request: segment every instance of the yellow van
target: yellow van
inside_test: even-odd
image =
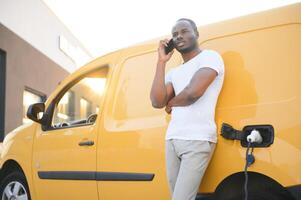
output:
[[[170,199],[165,170],[164,137],[170,117],[163,109],[153,109],[149,96],[157,59],[157,50],[159,38],[102,56],[76,71],[59,84],[46,103],[38,103],[31,106],[28,111],[28,117],[35,122],[20,127],[8,134],[0,146],[0,199],[5,200],[27,199],[38,200],[121,200],[165,200]],[[215,152],[201,184],[197,199],[217,199],[230,200],[243,199],[244,194],[243,190],[245,178],[244,169],[246,158],[246,148],[240,140],[228,140],[221,136],[222,123],[226,123],[233,128],[236,134],[241,134],[249,127],[269,126],[274,135],[269,135],[270,144],[254,148],[255,163],[248,168],[249,199],[287,200],[292,199],[301,199],[301,85],[300,81],[301,67],[301,3],[205,26],[199,28],[200,36],[199,45],[205,49],[213,49],[219,51],[225,62],[225,76],[224,85],[218,100],[215,119],[218,126],[218,142]],[[178,65],[182,62],[180,54],[176,52],[168,63],[167,70]]]

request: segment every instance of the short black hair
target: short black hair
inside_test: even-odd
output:
[[[181,21],[185,21],[189,22],[193,29],[197,35],[199,34],[198,31],[197,27],[194,21],[190,19],[186,18],[181,18],[176,21],[177,22]]]

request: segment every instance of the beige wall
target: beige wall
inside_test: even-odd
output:
[[[26,42],[0,23],[0,49],[6,52],[6,78],[5,107],[5,134],[22,124],[23,106],[23,92],[26,86],[40,92],[48,96],[55,88],[60,81],[66,77],[69,73],[60,66],[52,61],[46,56]]]
[[[44,2],[43,0],[0,0],[0,23],[9,29],[44,54],[54,61],[69,72],[72,72],[93,58],[81,43],[60,20],[49,8]],[[70,47],[74,47],[74,51],[79,55],[74,56],[74,55],[61,51],[59,47],[60,36],[63,36]],[[82,62],[77,63],[79,57]]]

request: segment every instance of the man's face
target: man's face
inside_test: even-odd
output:
[[[187,53],[193,50],[197,47],[197,42],[198,36],[193,29],[191,25],[188,21],[183,20],[178,22],[175,25],[172,29],[172,33],[173,41],[175,45],[175,48],[181,53]]]

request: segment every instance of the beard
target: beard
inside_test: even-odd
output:
[[[197,42],[195,41],[192,45],[186,48],[182,49],[175,48],[179,51],[177,52],[180,52],[182,54],[188,53],[196,49],[198,46]]]

